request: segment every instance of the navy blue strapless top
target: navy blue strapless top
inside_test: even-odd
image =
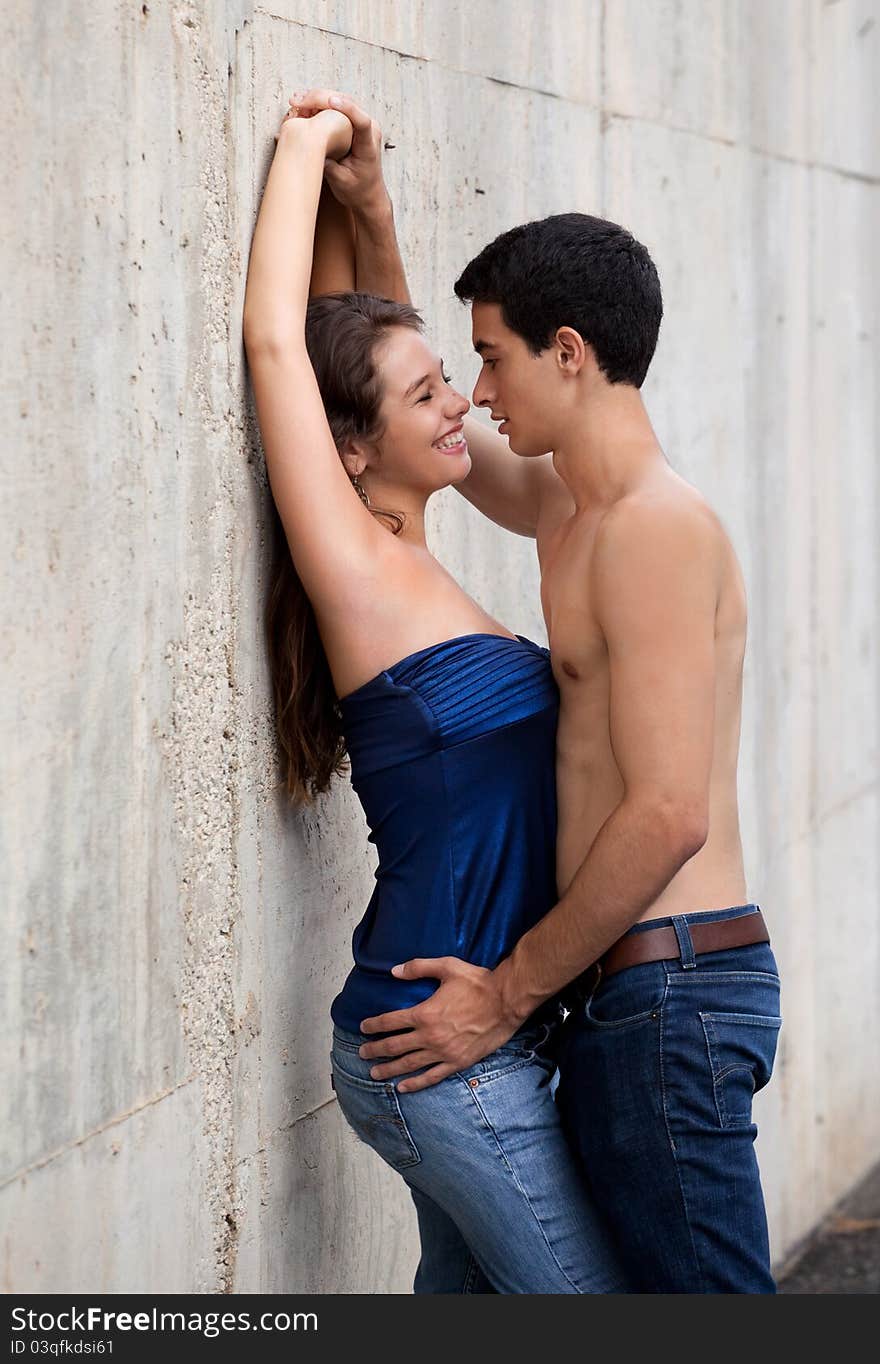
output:
[[[357,1033],[364,1018],[417,1004],[435,992],[436,980],[402,981],[390,975],[391,967],[410,958],[452,955],[492,969],[556,902],[555,850],[556,834],[555,747],[559,698],[547,650],[523,638],[471,633],[445,641],[408,656],[340,701],[353,785],[361,801],[378,855],[375,887],[364,917],[353,934],[354,966],[330,1011],[338,1027]]]

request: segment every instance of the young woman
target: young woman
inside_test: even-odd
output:
[[[452,387],[411,306],[359,292],[370,280],[355,277],[357,222],[321,187],[327,158],[329,179],[345,174],[331,162],[378,152],[378,129],[347,103],[353,122],[336,109],[284,120],[254,234],[245,302],[244,334],[270,482],[282,532],[268,613],[278,725],[289,792],[299,800],[325,788],[347,754],[379,857],[375,892],[354,937],[355,966],[332,1007],[334,1088],[349,1125],[408,1183],[417,1210],[422,1250],[415,1292],[625,1292],[615,1255],[591,1207],[562,1134],[550,1090],[553,1011],[536,1016],[486,1061],[417,1093],[371,1079],[371,1063],[359,1057],[361,1019],[416,1002],[432,992],[430,981],[403,982],[390,975],[394,964],[412,957],[451,954],[490,968],[555,901],[555,734],[557,698],[547,651],[507,630],[468,596],[431,554],[425,541],[424,510],[431,493],[466,478],[471,464],[463,425],[469,401]]]

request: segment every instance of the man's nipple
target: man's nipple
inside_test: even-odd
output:
[[[562,665],[562,671],[568,676],[572,678],[577,679],[579,675],[577,668],[567,660],[563,660]]]

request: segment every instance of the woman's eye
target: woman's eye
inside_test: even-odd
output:
[[[431,400],[434,396],[433,392],[430,390],[416,401],[419,403]],[[451,377],[444,372],[441,372],[442,381],[447,385],[451,383]]]

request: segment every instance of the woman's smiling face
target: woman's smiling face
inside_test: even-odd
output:
[[[382,433],[374,443],[377,458],[369,460],[364,481],[373,498],[383,504],[397,488],[427,495],[446,486],[461,482],[470,471],[471,461],[463,431],[463,419],[470,406],[469,400],[449,384],[441,360],[430,348],[420,333],[409,327],[392,327],[376,348],[375,361],[383,392],[379,413]]]

